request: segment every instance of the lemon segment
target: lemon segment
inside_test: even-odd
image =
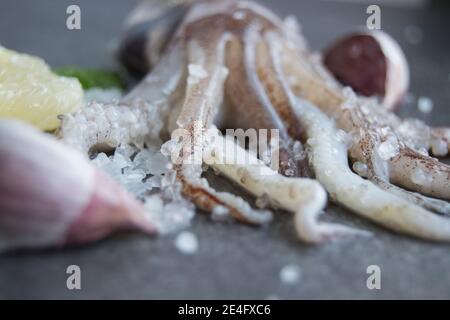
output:
[[[0,118],[14,118],[22,120],[31,124],[43,130],[49,131],[58,128],[60,121],[57,116],[72,113],[82,106],[83,100],[83,90],[78,80],[74,78],[62,77],[58,76],[52,72],[48,65],[41,59],[30,55],[18,53],[0,46]]]

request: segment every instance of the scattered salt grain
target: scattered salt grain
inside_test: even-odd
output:
[[[215,206],[212,212],[211,217],[214,221],[226,221],[230,216],[229,209],[224,206],[223,206],[217,205],[219,206]]]
[[[397,155],[399,151],[399,147],[398,142],[396,138],[392,136],[389,137],[383,142],[378,146],[377,152],[381,159],[386,161],[392,158]]]
[[[175,240],[175,245],[178,250],[182,253],[186,255],[191,255],[196,253],[198,249],[199,244],[196,235],[191,232],[186,231],[182,231],[179,235],[178,234]]]
[[[298,283],[301,277],[301,271],[300,267],[294,264],[288,264],[281,269],[279,275],[280,281],[284,284],[288,285],[292,285]]]
[[[233,19],[238,20],[244,20],[246,17],[247,16],[245,12],[243,11],[236,11],[233,15]]]
[[[424,122],[417,119],[404,119],[401,125],[396,128],[396,131],[400,136],[403,142],[409,147],[419,152],[427,155],[427,151],[429,148],[429,142],[431,139],[431,132],[429,126],[424,123]]]
[[[431,145],[432,153],[436,156],[446,156],[448,152],[448,147],[446,141],[442,139],[434,139],[431,141]]]
[[[255,205],[256,207],[261,209],[266,208],[269,206],[270,200],[269,196],[267,194],[263,194],[263,195],[257,198],[255,202]]]
[[[430,113],[433,109],[434,105],[433,100],[428,97],[420,96],[417,103],[418,109],[419,111],[425,114],[426,114]]]
[[[302,160],[306,158],[307,154],[302,143],[298,141],[295,141],[295,142],[292,149],[294,154],[294,160],[298,161]]]
[[[353,165],[353,169],[359,176],[363,177],[367,177],[368,173],[368,168],[366,164],[362,162],[355,162]]]
[[[195,84],[199,82],[199,80],[206,78],[208,76],[208,72],[200,65],[194,64],[189,64],[188,67],[189,76],[188,79],[188,83],[193,84]]]
[[[337,132],[337,138],[339,142],[343,143],[346,147],[348,149],[350,149],[354,143],[354,139],[355,140],[352,134],[348,133],[343,130],[339,129]]]
[[[295,173],[293,169],[286,169],[284,173],[286,175],[284,176],[290,177],[294,176]]]
[[[195,209],[193,204],[182,198],[178,198],[179,192],[172,189],[174,194],[169,196],[173,197],[166,204],[160,195],[157,194],[145,197],[144,207],[146,208],[151,219],[161,234],[166,234],[174,232],[190,226],[190,223],[195,214]],[[165,191],[164,196],[169,195]]]
[[[415,168],[411,176],[411,178],[412,182],[418,185],[423,186],[429,185],[432,181],[432,176],[426,173],[420,168]]]

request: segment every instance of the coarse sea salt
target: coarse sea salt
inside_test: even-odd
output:
[[[399,134],[403,142],[409,147],[421,153],[425,152],[426,155],[429,147],[429,142],[431,139],[431,132],[429,126],[422,121],[417,119],[404,119],[401,124],[396,130],[397,134]]]
[[[89,99],[95,98],[99,101],[107,101],[101,103],[92,101],[78,112],[64,117],[59,135],[62,142],[76,148],[86,154],[91,153],[92,162],[109,175],[120,185],[130,193],[143,202],[149,216],[159,232],[164,234],[178,231],[189,226],[191,221],[195,214],[195,208],[193,204],[182,197],[180,187],[176,181],[174,173],[166,156],[161,153],[161,142],[159,134],[163,124],[159,116],[157,108],[151,106],[144,101],[136,99],[129,105],[122,104],[118,101],[109,101],[113,96],[119,93],[97,90],[90,93]],[[96,154],[96,144],[103,146],[108,150],[115,150],[111,155],[101,152]]]
[[[200,65],[194,64],[189,64],[188,67],[188,74],[189,72],[188,83],[191,84],[195,84],[199,82],[200,80],[205,78],[208,76],[208,72]]]
[[[191,255],[195,254],[198,250],[199,245],[197,237],[194,233],[188,231],[184,231],[182,232],[176,236],[175,241],[175,247],[182,253],[186,255]]]
[[[284,284],[288,285],[292,285],[298,283],[301,277],[301,270],[299,266],[295,264],[288,264],[281,269],[279,275],[280,281]]]
[[[157,108],[153,108],[143,101],[137,102],[132,105],[128,105],[115,102],[101,103],[91,102],[74,114],[63,116],[59,136],[64,143],[86,153],[90,151],[98,146],[106,146],[112,148],[124,143],[131,143],[131,142],[142,147],[147,140],[158,140],[163,123],[158,114]]]
[[[246,19],[247,15],[245,11],[236,11],[233,15],[233,19],[238,20],[242,20]]]
[[[366,164],[362,162],[355,162],[352,167],[355,172],[360,176],[363,177],[367,177],[368,173],[368,168]]]
[[[386,161],[392,158],[397,155],[399,151],[399,147],[397,139],[393,136],[389,136],[385,141],[379,144],[377,151],[381,159]]]
[[[446,141],[442,139],[433,139],[431,142],[431,147],[433,155],[438,156],[443,156],[447,155],[448,151],[448,146]]]
[[[211,214],[211,218],[215,221],[221,222],[224,221],[228,220],[231,216],[230,215],[229,210],[227,207],[219,205],[218,205],[216,206],[215,206]]]
[[[412,174],[411,177],[412,182],[420,186],[425,186],[429,185],[432,181],[433,179],[432,175],[428,174],[420,168],[415,168],[417,169],[414,169]]]
[[[195,215],[195,209],[194,205],[183,198],[180,190],[176,185],[166,184],[162,181],[163,188],[162,193],[153,194],[145,197],[144,201],[144,205],[148,212],[152,221],[156,226],[158,230],[161,234],[167,234],[175,232],[190,226],[191,221]]]
[[[422,96],[418,98],[417,104],[419,111],[425,114],[427,114],[431,112],[433,110],[434,104],[432,99],[428,97]]]
[[[150,193],[153,189],[157,189],[161,188],[162,175],[164,174],[167,163],[167,159],[158,151],[154,150],[140,149],[127,145],[125,146],[121,145],[115,150],[114,154],[108,157],[105,153],[99,153],[92,161],[100,168],[109,174],[115,180],[128,191],[137,197],[142,199],[146,194]]]

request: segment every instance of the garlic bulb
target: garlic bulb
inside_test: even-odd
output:
[[[89,162],[83,155],[59,143],[56,139],[20,122],[0,119],[0,251],[22,248],[37,248],[86,243],[100,239],[118,230],[139,230],[151,234],[155,233],[155,228],[147,216],[142,205],[131,197],[108,177],[93,166]]]
[[[381,99],[381,105],[388,110],[394,110],[399,104],[404,95],[407,91],[409,86],[409,68],[405,55],[397,42],[385,32],[378,30],[359,30],[339,39],[324,52],[324,63],[337,80],[346,86],[350,86],[358,93],[365,96],[379,96]]]

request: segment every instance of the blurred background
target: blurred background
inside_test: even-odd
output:
[[[0,298],[193,298],[286,299],[309,298],[366,298],[373,299],[396,298],[450,298],[450,281],[448,270],[450,263],[449,245],[426,243],[390,233],[333,206],[327,212],[330,219],[367,229],[375,233],[375,237],[368,239],[357,239],[316,247],[303,245],[297,240],[290,216],[281,213],[269,227],[258,229],[238,224],[219,224],[202,214],[196,216],[191,230],[199,238],[199,251],[193,256],[184,256],[174,248],[172,236],[149,239],[139,235],[119,235],[92,246],[61,251],[0,255]],[[366,23],[368,4],[378,4],[381,8],[381,27],[398,41],[405,52],[411,68],[411,100],[400,109],[400,115],[417,117],[435,125],[450,124],[450,44],[448,37],[450,11],[448,1],[405,0],[388,1],[362,0],[323,1],[311,0],[266,0],[262,2],[281,16],[296,15],[313,50],[321,50],[340,35]],[[98,68],[118,68],[113,53],[125,16],[139,1],[83,0],[0,0],[0,42],[3,46],[42,57],[53,67],[68,65]],[[80,265],[82,272],[82,291],[69,291],[66,287],[66,267],[71,264]],[[380,265],[382,272],[382,290],[368,290],[366,286],[366,267],[372,264]],[[82,29],[77,31],[66,30],[66,7],[76,3],[81,9]],[[280,281],[280,273],[286,265],[296,265],[301,271],[300,281],[293,286]],[[421,96],[432,98],[434,109],[429,115],[419,112],[414,101]]]

